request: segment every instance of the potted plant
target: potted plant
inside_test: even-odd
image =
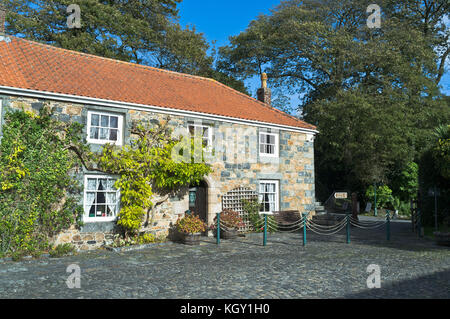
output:
[[[223,210],[220,215],[220,237],[224,239],[232,239],[237,237],[239,228],[245,226],[243,219],[239,215],[239,213],[231,210]],[[212,226],[212,230],[217,231],[217,216],[214,221],[214,225]]]
[[[176,228],[179,233],[181,237],[182,242],[187,245],[199,245],[200,241],[201,233],[206,230],[206,225],[200,218],[200,217],[193,214],[189,214],[178,220],[176,224]]]

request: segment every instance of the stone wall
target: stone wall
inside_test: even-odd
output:
[[[314,167],[314,146],[310,135],[302,133],[274,130],[270,132],[279,134],[279,158],[260,157],[258,153],[258,137],[259,131],[264,129],[258,127],[217,121],[204,121],[201,123],[214,127],[214,134],[213,138],[216,151],[214,158],[210,161],[214,172],[204,179],[208,185],[208,223],[212,223],[215,216],[222,209],[221,196],[234,188],[242,186],[258,191],[259,180],[279,180],[279,204],[280,210],[298,210],[302,212],[314,213],[315,192]],[[60,120],[66,122],[72,121],[87,125],[87,110],[99,110],[107,112],[115,112],[123,115],[125,127],[124,142],[129,143],[131,138],[129,130],[133,121],[147,121],[155,123],[167,119],[167,115],[157,114],[143,111],[122,109],[99,106],[87,106],[62,102],[49,101],[51,107],[55,109],[55,116]],[[113,222],[109,223],[87,223],[80,230],[73,227],[56,238],[56,244],[70,242],[74,244],[81,250],[96,249],[112,240],[115,227]],[[168,234],[169,229],[189,207],[187,187],[161,205],[156,209],[146,230],[157,235]],[[27,98],[11,97],[1,97],[3,101],[3,113],[9,109],[21,109],[36,112],[43,107],[45,101]],[[184,127],[197,119],[177,116],[170,116],[169,123],[173,128]],[[81,170],[76,175],[78,180],[82,185],[86,171]],[[100,150],[102,146],[96,145],[91,145],[92,150]],[[83,194],[80,194],[80,205],[83,205]]]

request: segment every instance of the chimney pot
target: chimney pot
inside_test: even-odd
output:
[[[268,77],[266,73],[262,73],[261,76],[261,88],[257,90],[257,96],[258,100],[264,103],[271,105],[271,92],[270,88],[267,87],[267,83]]]

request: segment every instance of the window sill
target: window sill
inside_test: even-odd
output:
[[[83,219],[83,223],[106,223],[115,222],[117,219],[117,217],[100,217],[96,218],[90,217],[84,217]]]
[[[102,145],[111,144],[115,146],[122,146],[123,143],[122,142],[118,142],[102,140],[95,140],[87,138],[87,143],[92,144],[98,145]]]

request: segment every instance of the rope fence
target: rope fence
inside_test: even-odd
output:
[[[346,229],[347,244],[350,244],[351,234],[351,226],[364,230],[373,230],[385,227],[386,231],[386,238],[389,242],[391,234],[390,225],[391,221],[390,212],[386,211],[386,219],[383,221],[361,221],[348,214],[334,225],[321,225],[308,218],[309,214],[302,214],[299,219],[289,223],[285,222],[281,223],[273,218],[268,218],[268,216],[272,216],[275,214],[269,213],[259,214],[265,216],[253,221],[254,227],[263,231],[263,245],[266,246],[268,238],[267,234],[268,232],[291,233],[302,231],[303,241],[303,246],[306,246],[307,240],[307,230],[315,234],[322,236],[330,236],[335,235],[345,229]],[[220,212],[217,216],[217,244],[220,244],[220,231],[229,231],[234,229],[220,221]],[[416,222],[420,224],[420,218],[418,218]]]

